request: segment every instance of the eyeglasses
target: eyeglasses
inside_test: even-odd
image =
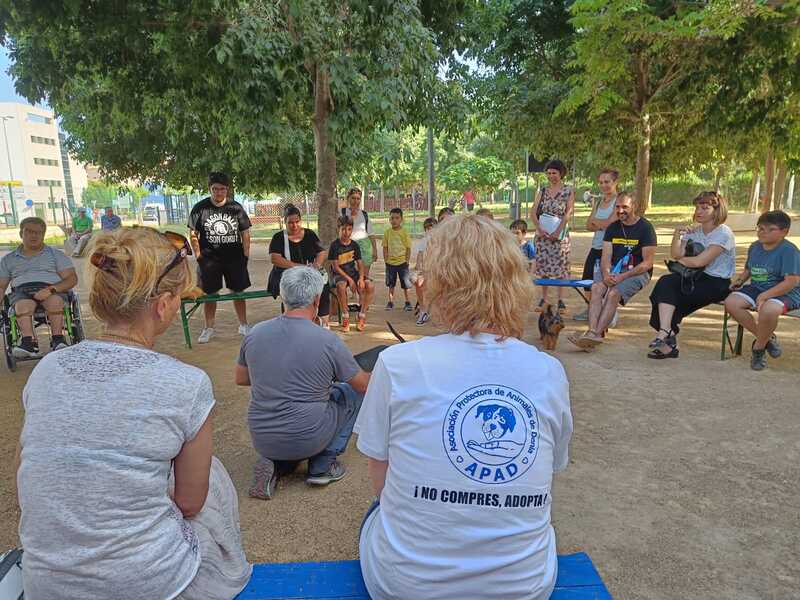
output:
[[[186,237],[178,233],[170,231],[166,231],[161,234],[172,244],[172,246],[177,250],[173,258],[156,281],[153,294],[154,296],[158,295],[158,289],[161,282],[167,274],[189,255],[192,255],[191,245]]]
[[[769,227],[764,225],[760,225],[756,227],[756,231],[760,233],[772,233],[772,232],[780,230],[780,228],[775,226],[771,226]]]

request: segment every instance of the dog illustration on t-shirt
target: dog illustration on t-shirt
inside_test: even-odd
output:
[[[468,440],[467,447],[472,451],[494,457],[513,458],[519,454],[523,444],[507,438],[503,439],[509,432],[513,432],[516,426],[516,417],[511,409],[497,404],[484,404],[476,407],[475,420],[482,419],[481,430],[486,440],[484,443],[473,440]]]

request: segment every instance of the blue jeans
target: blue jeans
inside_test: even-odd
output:
[[[344,452],[351,437],[357,416],[363,400],[363,394],[357,393],[348,383],[334,383],[331,389],[330,398],[337,408],[337,431],[325,449],[315,456],[309,458],[308,471],[309,475],[318,475],[326,473],[337,457]]]

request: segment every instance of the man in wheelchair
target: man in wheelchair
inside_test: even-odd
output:
[[[20,222],[21,245],[0,260],[0,297],[4,296],[7,286],[11,283],[10,303],[16,316],[21,336],[19,344],[13,348],[12,353],[16,358],[31,358],[39,355],[39,349],[34,334],[33,316],[39,306],[45,311],[51,330],[51,349],[56,350],[66,346],[63,328],[64,324],[64,306],[69,292],[77,283],[77,275],[72,262],[63,252],[44,244],[46,223],[38,217],[27,217]]]

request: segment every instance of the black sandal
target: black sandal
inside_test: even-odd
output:
[[[675,336],[671,336],[663,340],[659,340],[660,343],[650,351],[647,355],[648,358],[655,359],[678,358],[679,354],[679,351],[677,347],[677,342]],[[670,349],[667,353],[661,348],[666,347]]]
[[[648,348],[652,349],[656,348],[662,344],[665,340],[656,336],[649,344]],[[666,340],[668,340],[672,337],[674,337],[672,330],[659,329],[659,332],[666,332],[667,336]]]

